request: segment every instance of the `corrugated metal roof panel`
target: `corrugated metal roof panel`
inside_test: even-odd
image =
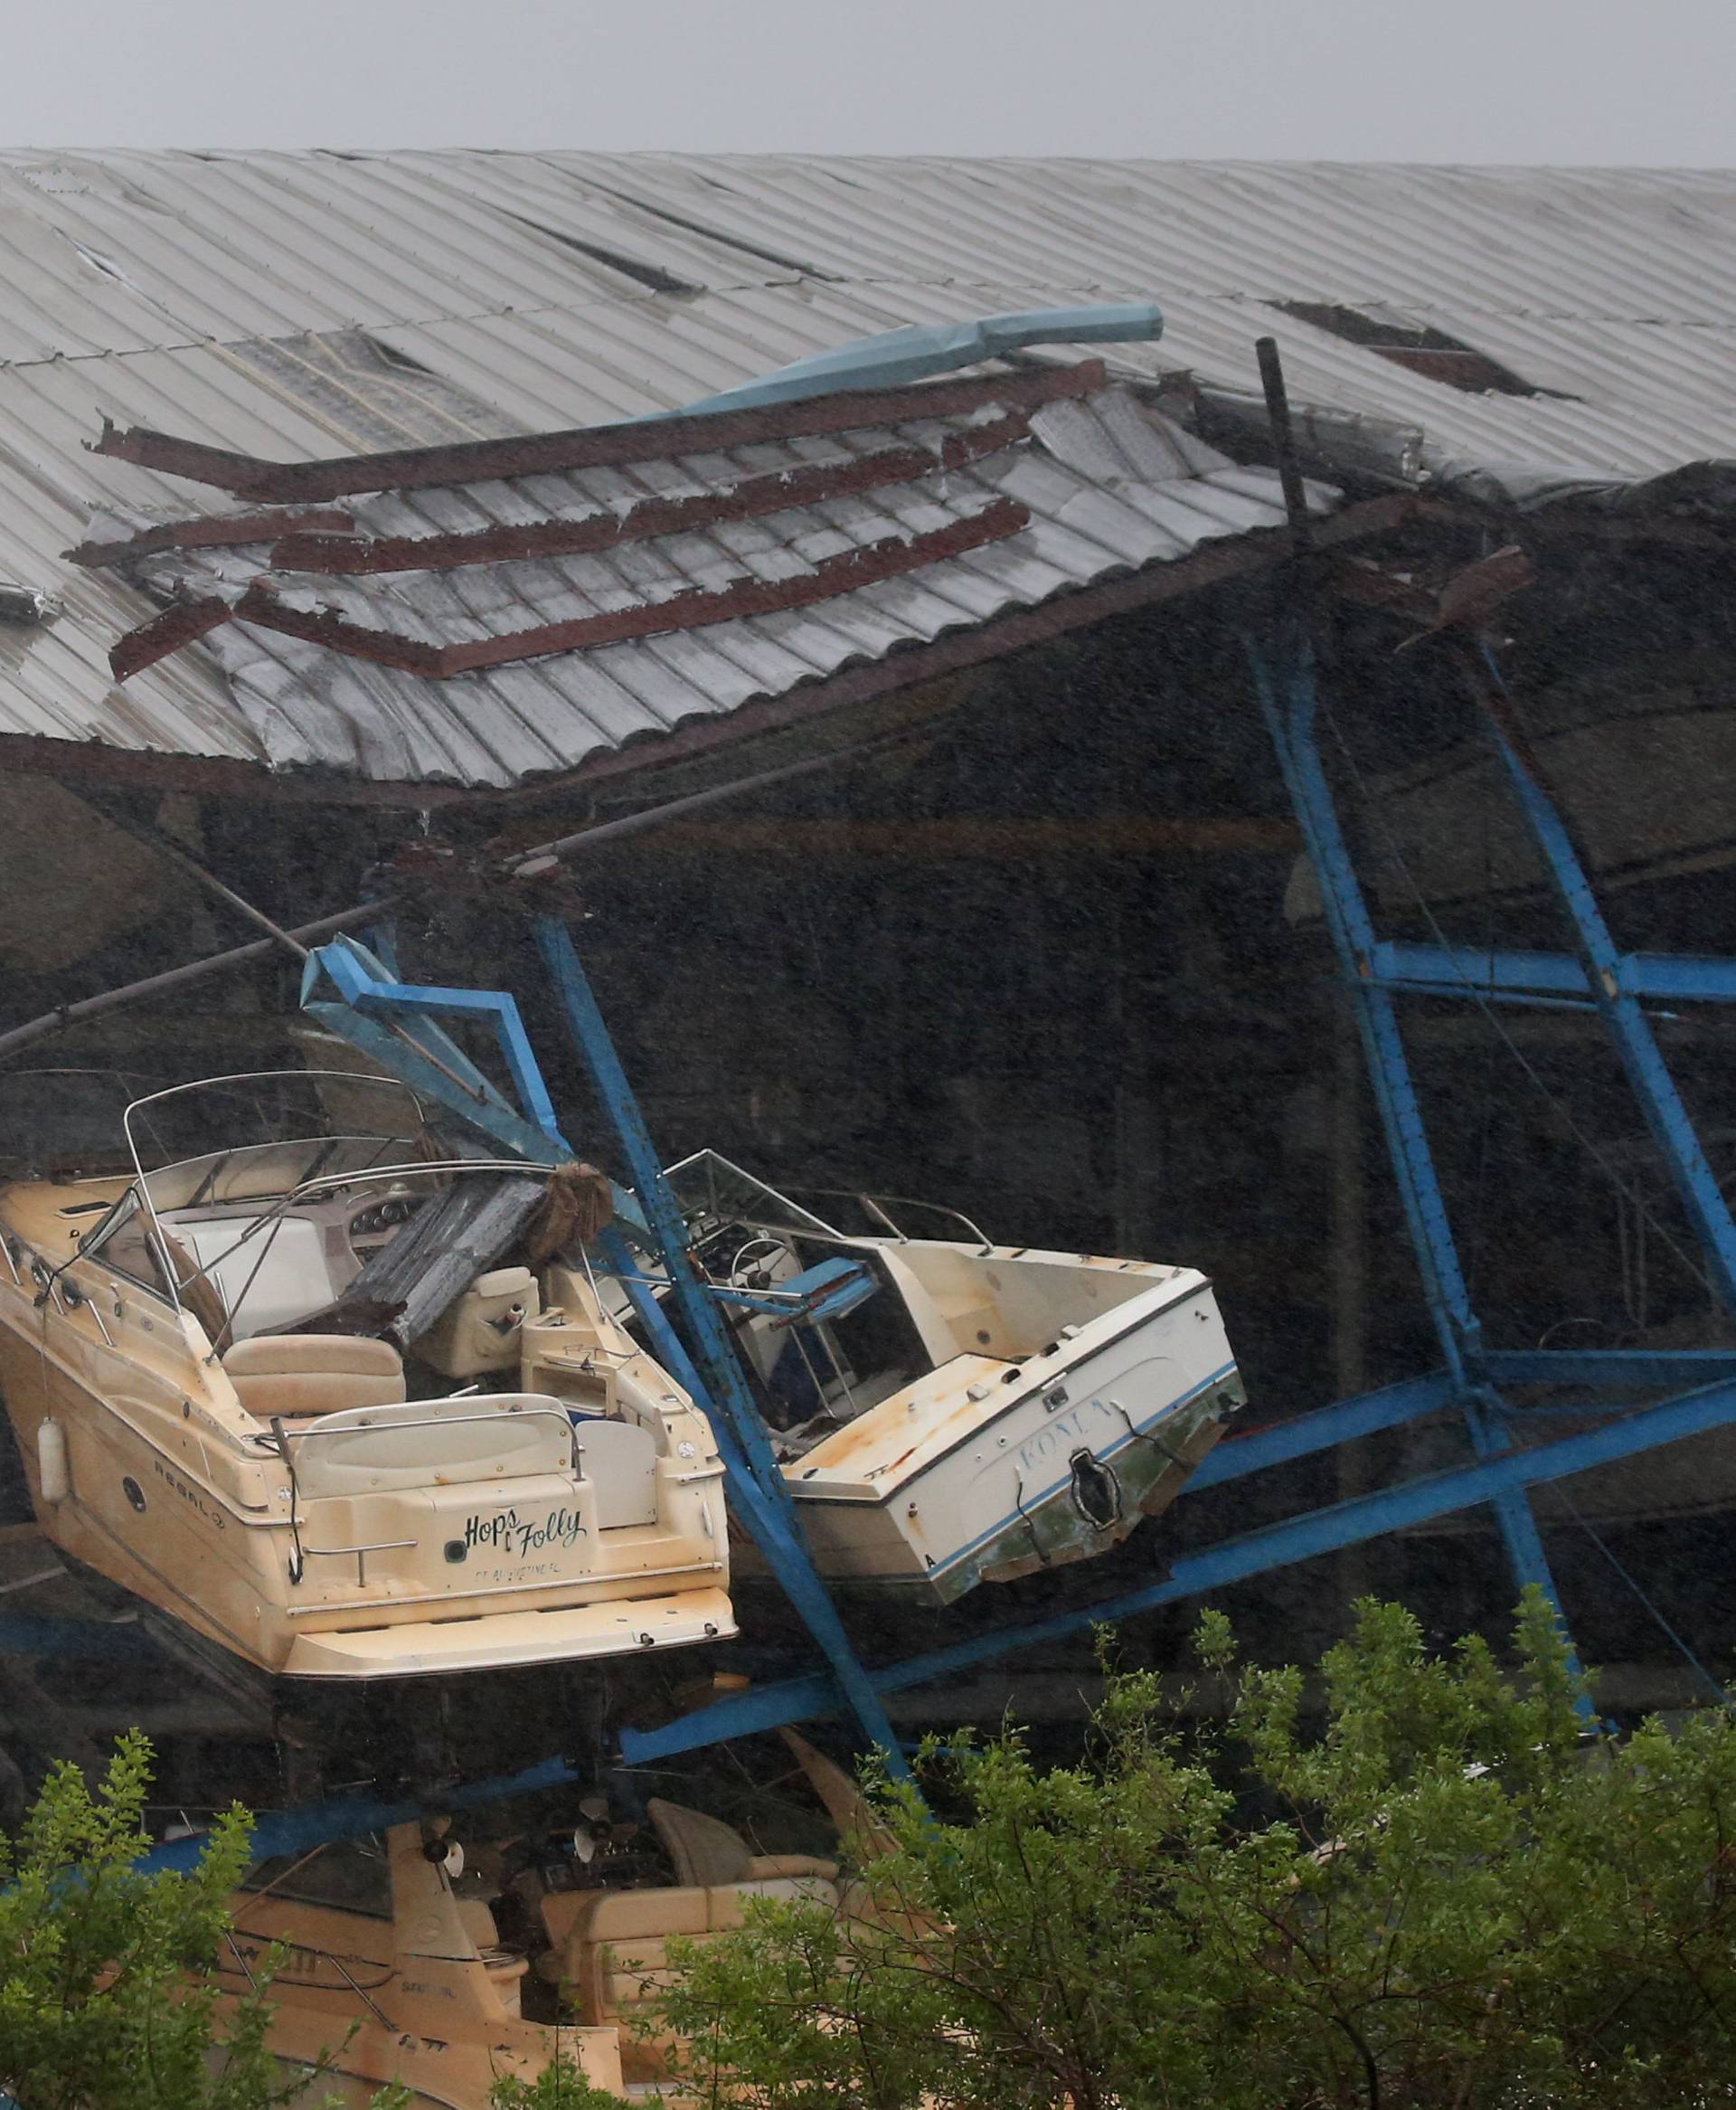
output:
[[[60,593],[65,611],[52,625],[0,634],[0,730],[241,760],[270,753],[359,770],[489,783],[703,711],[716,711],[1016,601],[1041,598],[1090,563],[1155,562],[1236,525],[1255,493],[1222,476],[1185,492],[1112,470],[1127,435],[1102,421],[1086,487],[1063,497],[1043,468],[1042,517],[1028,535],[955,561],[945,583],[893,578],[848,601],[729,626],[728,646],[675,636],[467,680],[474,719],[444,705],[419,719],[385,670],[351,667],[342,704],[303,697],[276,641],[250,643],[254,703],[243,712],[209,651],[185,651],[114,691],[103,651],[148,605],[123,582],[62,565],[86,506],[185,506],[162,478],[82,451],[103,412],[290,459],[385,443],[396,405],[344,405],[343,374],[303,387],[290,355],[261,361],[257,342],[352,332],[447,384],[480,431],[538,431],[665,410],[814,351],[900,324],[1109,298],[1156,298],[1169,323],[1160,344],[1114,348],[1112,364],[1135,376],[1191,367],[1213,385],[1254,388],[1253,338],[1278,337],[1294,396],[1420,428],[1436,469],[1643,479],[1705,457],[1736,456],[1736,175],[1722,172],[495,153],[126,153],[0,154],[0,572]],[[1285,299],[1401,314],[1480,349],[1551,395],[1467,395],[1281,310]],[[575,502],[599,505],[715,468],[646,466],[580,480]],[[470,491],[483,509],[549,506],[547,491]],[[704,570],[717,540],[677,557]],[[1061,455],[1071,412],[1052,420]]]
[[[418,538],[532,520],[588,523],[631,536],[603,547],[548,557],[495,556],[486,543],[459,566],[361,574],[276,572],[278,606],[344,619],[349,638],[292,636],[242,617],[206,635],[202,647],[222,666],[239,712],[276,767],[317,762],[391,778],[488,788],[578,765],[599,750],[741,705],[1121,572],[1175,560],[1209,541],[1279,525],[1285,515],[1276,476],[1236,467],[1116,387],[1080,377],[986,383],[975,410],[927,417],[924,390],[904,391],[908,419],[837,434],[801,433],[650,460],[487,483],[408,487],[345,500],[357,538]],[[377,664],[369,656],[382,639],[433,648],[528,639],[544,625],[585,622],[619,610],[651,611],[665,627],[642,638],[552,652],[442,679]],[[988,519],[1011,501],[1010,526],[979,546],[930,558],[795,607],[689,616],[684,595],[738,596],[745,582],[805,587],[836,561],[921,548],[923,538]],[[134,560],[128,570],[158,598],[237,599],[273,560],[263,542],[241,548],[159,549]],[[637,531],[634,509],[649,495],[705,497],[714,510],[752,487],[774,507],[658,534]],[[840,470],[864,459],[876,465],[874,485],[786,506],[779,478],[817,465]],[[1076,392],[1016,421],[1023,439],[1004,440],[1001,427],[1033,387]],[[940,467],[941,450],[979,431],[995,449],[965,466]],[[810,404],[781,414],[786,425],[816,413]],[[1313,486],[1312,502],[1326,509],[1335,495]]]

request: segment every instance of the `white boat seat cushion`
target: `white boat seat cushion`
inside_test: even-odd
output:
[[[364,1337],[331,1334],[253,1335],[231,1346],[221,1359],[244,1410],[262,1422],[275,1417],[300,1421],[343,1410],[404,1402],[406,1390],[401,1358],[389,1343]]]
[[[391,1490],[570,1474],[572,1452],[571,1424],[561,1402],[550,1396],[526,1394],[465,1395],[439,1399],[390,1402],[344,1409],[301,1423],[288,1432],[297,1437],[296,1462],[300,1490],[307,1497],[373,1494]]]

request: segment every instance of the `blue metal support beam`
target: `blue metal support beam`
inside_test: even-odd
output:
[[[1736,1317],[1736,1226],[1638,998],[1621,986],[1622,960],[1566,826],[1539,779],[1533,762],[1516,744],[1509,696],[1489,654],[1474,659],[1467,651],[1462,663],[1483,709],[1488,733],[1524,818],[1544,859],[1552,886],[1571,926],[1590,993],[1600,1012],[1649,1131],[1665,1160],[1726,1311]]]
[[[1502,995],[1571,997],[1589,1007],[1592,988],[1583,962],[1569,954],[1539,951],[1477,948],[1382,941],[1375,944],[1371,960],[1374,976],[1384,982],[1399,982],[1425,993],[1473,999]],[[1620,995],[1658,1002],[1736,1002],[1736,960],[1709,956],[1637,952],[1616,954],[1612,969]]]
[[[692,1263],[685,1223],[565,923],[546,915],[534,920],[534,938],[561,1003],[570,1030],[616,1131],[627,1170],[654,1237],[694,1354],[680,1358],[721,1443],[734,1450],[738,1489],[748,1490],[741,1509],[766,1560],[828,1661],[835,1686],[868,1737],[894,1770],[908,1771],[892,1726],[809,1556],[795,1508],[715,1302]],[[655,1301],[630,1279],[627,1286],[643,1318]],[[655,1337],[666,1350],[672,1329],[663,1324]]]
[[[1491,1499],[1510,1568],[1522,1585],[1541,1586],[1553,1604],[1564,1636],[1567,1631],[1542,1537],[1527,1494],[1523,1487],[1501,1487]],[[1514,1452],[1514,1436],[1498,1396],[1492,1392],[1481,1396],[1467,1396],[1461,1405],[1473,1449],[1478,1460],[1493,1462]],[[1589,1728],[1595,1728],[1598,1719],[1589,1694],[1581,1690],[1576,1704]],[[1581,1671],[1580,1660],[1570,1639],[1570,1661],[1576,1678]]]
[[[514,999],[504,992],[434,989],[404,983],[354,940],[341,937],[310,953],[302,974],[301,1006],[306,1012],[409,1083],[420,1094],[450,1112],[513,1154],[536,1165],[568,1160],[574,1155],[562,1135]],[[494,1028],[528,1119],[510,1103],[437,1023],[441,1013],[479,1018]],[[320,997],[321,980],[329,983],[335,998]]]
[[[321,963],[347,1001],[359,1012],[396,1018],[405,1014],[471,1017],[493,1028],[521,1103],[538,1129],[556,1142],[562,1141],[552,1103],[529,1041],[515,998],[507,992],[410,984],[392,975],[369,974],[356,956],[360,949],[341,936],[321,950]]]
[[[1498,1493],[1556,1480],[1736,1423],[1736,1372],[1731,1378],[1561,1440],[1419,1479],[1241,1535],[1179,1560],[1163,1583],[1044,1620],[1018,1624],[865,1672],[879,1697],[967,1672],[1023,1649],[1074,1636],[1099,1623],[1125,1618],[1489,1501]],[[769,1683],[650,1730],[624,1732],[621,1755],[628,1764],[649,1764],[711,1744],[836,1712],[841,1698],[835,1679],[817,1672]],[[1230,1479],[1420,1417],[1453,1398],[1443,1373],[1316,1412],[1226,1446],[1249,1455]],[[260,1859],[301,1853],[329,1840],[362,1835],[422,1816],[425,1806],[414,1801],[351,1796],[261,1817],[254,1831],[254,1852]],[[553,1757],[513,1774],[486,1778],[440,1792],[439,1809],[449,1812],[565,1784],[581,1776],[570,1762]],[[115,1630],[52,1622],[12,1621],[0,1635],[11,1646],[58,1648],[115,1640],[117,1655],[131,1655],[145,1641],[136,1629]],[[683,1384],[698,1379],[661,1310],[649,1298],[654,1348]],[[196,1866],[204,1841],[194,1837],[156,1847],[137,1864],[146,1871]],[[633,1264],[618,1232],[604,1234],[616,1244],[611,1263]],[[1206,1483],[1203,1465],[1190,1481],[1190,1490]]]
[[[576,1154],[560,1131],[552,1101],[514,998],[505,992],[410,984],[399,979],[394,964],[344,936],[310,954],[302,977],[302,1009],[428,1099],[448,1110],[531,1167],[569,1162]],[[514,1107],[437,1022],[441,1015],[478,1019],[489,1026],[496,1036],[522,1107]],[[629,1191],[610,1181],[616,1216],[647,1235],[642,1211]],[[321,979],[330,983],[336,998],[319,997]]]
[[[1177,1560],[1165,1582],[1043,1620],[1014,1625],[870,1671],[878,1691],[892,1693],[977,1669],[1011,1652],[1076,1636],[1100,1623],[1116,1622],[1512,1494],[1736,1423],[1736,1383],[1722,1383],[1627,1415],[1595,1429],[1404,1482],[1249,1532]],[[650,1763],[712,1743],[813,1717],[833,1705],[826,1679],[807,1676],[758,1688],[656,1729],[624,1733],[622,1753],[628,1763]]]
[[[710,1390],[619,1233],[611,1226],[604,1231],[597,1244],[605,1263],[621,1281],[656,1358],[705,1410],[728,1477],[728,1499],[777,1575],[782,1565],[800,1567],[808,1558],[787,1484],[778,1472],[775,1494],[769,1493],[737,1438],[732,1419],[712,1408]]]
[[[350,1796],[263,1815],[256,1820],[251,1835],[254,1861],[302,1855],[334,1840],[363,1837],[433,1813],[445,1814],[566,1784],[588,1776],[566,1760],[553,1757],[511,1775],[492,1776],[444,1788],[433,1804],[405,1799]],[[132,1865],[140,1872],[189,1871],[197,1866],[208,1843],[208,1835],[201,1834],[163,1843],[148,1850]]]
[[[1245,639],[1254,686],[1320,888],[1326,920],[1363,1038],[1368,1071],[1437,1337],[1478,1457],[1491,1463],[1510,1442],[1485,1377],[1480,1328],[1466,1284],[1390,990],[1382,986],[1375,967],[1377,936],[1347,845],[1316,739],[1317,693],[1312,641],[1295,613],[1282,619],[1276,640],[1276,675],[1256,639]],[[1516,1579],[1543,1588],[1561,1616],[1559,1598],[1539,1532],[1524,1490],[1501,1488],[1490,1495]]]
[[[759,378],[668,412],[645,414],[637,422],[796,401],[840,392],[899,386],[1041,345],[1111,343],[1156,340],[1164,330],[1161,311],[1151,302],[1125,302],[1000,314],[958,323],[910,325],[860,339],[793,363]]]
[[[1480,1331],[1463,1277],[1391,994],[1371,979],[1375,935],[1313,735],[1316,700],[1312,646],[1298,622],[1287,621],[1278,642],[1276,673],[1256,639],[1243,639],[1255,690],[1320,888],[1326,924],[1355,1013],[1369,1074],[1423,1283],[1424,1294],[1449,1374],[1461,1389],[1470,1382],[1467,1367],[1480,1350]]]
[[[1458,1405],[1459,1395],[1448,1373],[1442,1371],[1400,1382],[1373,1393],[1302,1414],[1245,1435],[1222,1439],[1191,1473],[1184,1491],[1192,1493],[1330,1449],[1380,1431],[1403,1425]]]

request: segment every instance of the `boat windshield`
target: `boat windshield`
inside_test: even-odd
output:
[[[715,1151],[701,1150],[666,1169],[665,1176],[696,1238],[703,1239],[722,1226],[734,1225],[838,1240],[865,1237],[958,1241],[960,1235],[985,1252],[992,1250],[990,1241],[973,1219],[948,1206],[910,1197],[872,1194],[853,1188],[797,1188],[802,1199],[778,1190]]]
[[[335,1841],[299,1856],[277,1858],[255,1865],[241,1880],[240,1888],[258,1899],[271,1897],[292,1902],[335,1908],[388,1920],[392,1915],[392,1892],[389,1859],[382,1842],[371,1840]]]
[[[135,1098],[125,1109],[121,1121],[131,1169],[140,1177],[153,1206],[159,1211],[280,1197],[319,1180],[429,1160],[429,1118],[415,1093],[395,1081],[339,1071],[295,1071],[243,1074],[178,1085]]]
[[[834,1225],[713,1150],[701,1150],[666,1169],[665,1177],[690,1228],[701,1238],[722,1225],[736,1225],[788,1230],[830,1238],[841,1235]]]
[[[0,1072],[0,1170],[24,1178],[132,1169],[122,1132],[126,1108],[156,1082],[135,1073],[108,1067],[61,1065]]]

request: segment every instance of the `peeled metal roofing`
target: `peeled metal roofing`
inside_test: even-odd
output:
[[[1256,336],[1278,339],[1293,397],[1420,429],[1428,468],[1484,492],[1647,478],[1703,459],[1736,456],[1736,175],[1732,173],[654,155],[21,152],[0,156],[0,576],[58,593],[63,613],[35,629],[0,625],[0,733],[264,762],[273,747],[208,651],[179,653],[117,690],[107,676],[107,646],[151,609],[134,586],[61,562],[90,507],[175,511],[185,497],[165,479],[84,452],[104,413],[291,460],[392,442],[333,388],[312,393],[245,352],[251,344],[351,334],[448,386],[480,431],[536,431],[666,410],[801,355],[899,324],[1093,299],[1156,298],[1168,319],[1161,343],[1113,348],[1111,367],[1132,377],[1190,368],[1211,385],[1252,389]],[[1282,300],[1378,309],[1449,332],[1552,395],[1468,395],[1281,312]],[[691,706],[678,680],[637,705],[657,719]],[[310,736],[312,756],[354,771],[355,756]],[[613,703],[597,705],[604,739],[622,738]],[[539,749],[541,730],[482,747]],[[377,744],[403,749],[402,728],[382,725]]]
[[[198,646],[219,660],[239,712],[273,767],[331,763],[368,777],[495,788],[577,765],[598,752],[738,707],[1090,584],[1181,558],[1210,542],[1280,527],[1286,516],[1276,475],[1235,464],[1115,385],[1102,385],[1100,370],[983,380],[970,406],[927,415],[932,386],[894,391],[895,418],[835,431],[807,431],[831,407],[822,400],[776,412],[785,436],[722,445],[729,419],[693,420],[684,430],[718,426],[716,447],[567,471],[386,491],[341,501],[348,532],[311,538],[341,559],[376,542],[475,537],[448,567],[410,564],[377,575],[292,569],[297,545],[269,538],[271,513],[247,508],[247,544],[146,551],[125,568],[160,601],[237,609]],[[486,670],[436,678],[380,656],[505,648],[549,625],[608,627],[622,618],[658,627],[629,641],[528,654]],[[808,590],[828,566],[867,562],[869,582],[767,612],[693,616],[690,601]],[[500,556],[501,532],[554,530],[603,545],[545,557]],[[640,533],[648,508],[707,515],[703,526]],[[133,513],[92,525],[99,549],[156,521]],[[840,488],[796,505],[784,497],[797,476]],[[270,608],[249,621],[249,601],[269,578]],[[962,535],[967,547],[929,557],[924,547]],[[295,635],[297,622],[334,625],[338,636]],[[1328,512],[1337,494],[1313,484],[1310,503]]]

